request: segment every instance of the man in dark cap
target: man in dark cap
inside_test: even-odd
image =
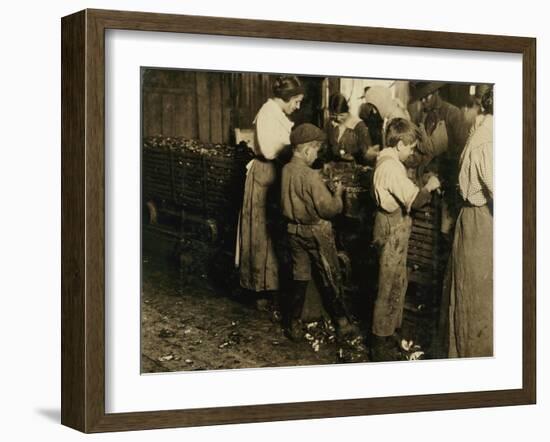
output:
[[[341,277],[332,226],[329,220],[341,212],[343,208],[342,194],[343,188],[341,183],[337,183],[335,193],[331,192],[323,181],[318,171],[311,168],[326,137],[324,132],[314,125],[307,123],[294,128],[289,137],[293,148],[292,160],[284,166],[282,173],[281,203],[283,214],[288,222],[288,232],[292,263],[293,283],[292,291],[288,294],[283,319],[283,326],[286,336],[293,340],[300,338],[303,330],[298,319],[302,309],[308,284],[312,277],[312,266],[319,279],[321,295],[324,299],[324,304],[336,326],[339,339],[358,335],[358,329],[349,321],[342,299]]]
[[[458,162],[469,133],[469,126],[462,111],[457,107],[447,102],[441,98],[439,91],[446,83],[440,82],[416,82],[414,96],[420,103],[422,111],[418,115],[416,123],[422,125],[430,140],[430,157],[426,162],[432,161],[428,168],[438,173],[442,180],[442,190],[444,191],[442,221],[441,232],[449,237],[459,209],[458,204],[457,184],[458,174]]]

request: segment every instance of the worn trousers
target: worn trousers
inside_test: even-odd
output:
[[[288,231],[294,281],[310,281],[312,277],[312,268],[318,278],[324,303],[331,316],[335,319],[346,315],[346,309],[342,299],[342,289],[340,267],[331,222],[322,220],[318,225],[303,225],[289,224]]]
[[[407,260],[408,246],[412,223],[411,217],[402,213],[401,210],[391,213],[387,213],[379,210],[376,215],[373,235],[374,241],[379,253],[379,267],[378,290],[374,307],[372,331],[374,335],[383,337],[393,335],[396,329],[401,327],[403,316],[403,311],[408,283],[407,266]]]

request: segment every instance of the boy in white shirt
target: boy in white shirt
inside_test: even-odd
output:
[[[418,131],[414,124],[403,118],[395,118],[389,122],[384,137],[386,144],[377,159],[373,180],[374,195],[378,207],[375,220],[373,236],[374,242],[379,251],[379,275],[378,290],[374,308],[372,329],[373,339],[371,346],[371,359],[375,361],[394,360],[400,357],[393,337],[397,330],[401,327],[406,290],[408,285],[406,260],[412,223],[409,213],[412,208],[418,208],[430,202],[432,192],[441,186],[437,177],[431,176],[425,186],[421,189],[408,178],[405,163],[413,153],[418,141]]]

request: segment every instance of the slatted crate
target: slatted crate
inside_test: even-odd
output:
[[[143,149],[142,166],[143,188],[143,195],[145,199],[150,200],[152,199],[164,203],[173,201],[172,169],[171,154],[171,150],[167,147],[147,148]]]
[[[204,212],[205,191],[204,168],[204,161],[202,155],[196,152],[187,152],[179,150],[174,150],[172,155],[174,174],[174,197],[175,203],[193,212],[200,213]]]
[[[440,227],[441,219],[440,214],[439,201],[436,199],[432,204],[421,209],[412,212],[413,224],[409,244],[407,261],[409,269],[409,279],[420,284],[434,286],[440,282],[442,274],[442,270],[445,264],[440,258]]]
[[[205,192],[206,212],[208,216],[219,217],[232,217],[238,212],[241,202],[246,174],[246,165],[251,157],[240,155],[235,155],[228,157],[215,156],[209,157],[205,156]]]
[[[241,202],[246,172],[246,164],[252,158],[251,153],[246,146],[230,146],[223,144],[206,144],[196,140],[174,137],[155,136],[144,139],[143,170],[144,198],[164,202],[169,202],[197,215],[232,220],[238,212]]]

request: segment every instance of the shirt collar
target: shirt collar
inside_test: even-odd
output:
[[[377,161],[378,161],[383,158],[391,158],[401,163],[399,159],[397,150],[394,148],[386,147],[378,154]]]

